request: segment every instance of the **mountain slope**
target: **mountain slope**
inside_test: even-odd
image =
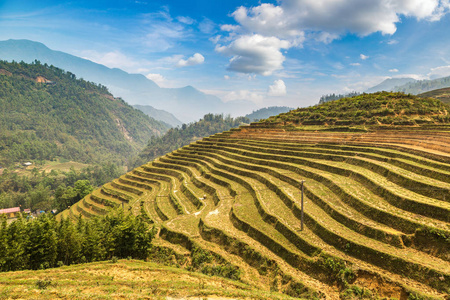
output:
[[[11,63],[0,61],[0,130],[0,156],[3,162],[10,163],[20,160],[51,159],[57,156],[81,162],[93,162],[100,163],[108,161],[124,164],[128,157],[142,149],[150,138],[166,131],[168,127],[130,106],[119,98],[114,98],[104,86],[98,85],[79,79],[75,75],[52,66],[39,64]]]
[[[447,77],[439,78],[431,80],[421,80],[413,82],[412,82],[399,86],[396,87],[395,90],[400,92],[413,94],[415,95],[438,89],[450,87],[450,76]]]
[[[232,118],[230,117],[223,117],[223,115],[206,114],[203,118],[196,122],[185,124],[180,128],[172,128],[162,136],[152,138],[144,149],[135,157],[130,165],[133,168],[137,167],[167,153],[189,144],[199,139],[237,127],[245,123],[249,123],[249,119],[245,117]]]
[[[62,52],[52,50],[40,43],[27,40],[8,40],[0,42],[0,59],[11,61],[22,61],[30,63],[37,59],[43,63],[56,66],[63,69],[74,73],[78,76],[87,80],[107,86],[110,91],[116,96],[121,97],[130,104],[149,105],[161,110],[165,110],[173,114],[183,122],[187,123],[201,118],[204,114],[211,113],[236,113],[236,107],[222,102],[218,97],[206,94],[194,88],[189,86],[181,88],[160,88],[157,84],[140,74],[130,74],[116,68],[111,69],[99,64]],[[237,115],[244,115],[248,111],[243,111]]]
[[[397,93],[380,93],[343,99],[287,113],[199,140],[131,171],[89,195],[63,214],[75,220],[79,215],[89,217],[106,213],[110,207],[126,206],[133,213],[146,215],[160,231],[154,241],[180,255],[196,261],[200,249],[228,263],[239,271],[239,279],[264,290],[279,291],[295,297],[314,299],[377,299],[381,298],[412,299],[446,299],[450,291],[450,123],[448,106],[435,99],[424,99]],[[382,125],[365,123],[352,132],[352,127],[331,125],[357,120],[361,110],[364,122],[386,110],[393,111],[404,122],[395,126],[395,114],[390,124],[387,119]],[[313,115],[331,118],[337,118],[328,125],[301,125]],[[424,125],[416,120],[428,120]]]
[[[177,119],[174,115],[168,112],[163,110],[159,110],[151,106],[147,105],[133,105],[133,107],[143,112],[150,117],[170,125],[172,127],[182,126],[182,122]]]
[[[272,116],[278,115],[278,114],[287,112],[293,109],[293,108],[288,107],[284,106],[271,106],[273,107],[262,108],[252,112],[252,113],[245,115],[245,117],[250,119],[251,122],[258,121],[256,120],[266,119]]]
[[[373,93],[383,91],[396,91],[395,87],[403,85],[409,83],[414,83],[416,80],[412,78],[388,78],[379,84],[367,90],[366,93]]]
[[[371,88],[366,91],[367,93],[371,93],[383,91],[391,91],[417,95],[418,94],[423,93],[434,90],[443,88],[450,87],[450,76],[428,80],[417,80],[410,78],[395,78],[387,79],[378,85]]]

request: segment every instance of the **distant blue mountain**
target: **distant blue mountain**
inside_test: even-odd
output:
[[[277,114],[285,113],[289,111],[295,109],[290,107],[282,106],[272,106],[270,107],[262,108],[252,112],[252,113],[245,115],[245,117],[249,118],[251,122],[269,118],[269,117],[279,115]]]
[[[183,123],[179,120],[172,114],[166,111],[162,110],[155,109],[154,107],[146,105],[133,105],[133,107],[143,112],[147,115],[155,119],[165,123],[171,126],[172,127],[182,126]]]
[[[450,87],[450,76],[446,77],[442,77],[428,80],[417,80],[410,78],[397,78],[387,79],[381,83],[373,87],[365,92],[371,93],[379,91],[387,91],[402,92],[407,94],[411,94],[415,95],[438,89]]]

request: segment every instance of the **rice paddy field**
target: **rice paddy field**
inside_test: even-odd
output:
[[[280,122],[261,122],[205,138],[141,166],[96,190],[62,214],[75,220],[80,214],[86,218],[105,214],[115,207],[122,206],[132,214],[144,213],[159,231],[154,241],[156,257],[169,256],[173,265],[233,279],[236,283],[243,284],[263,292],[278,292],[290,297],[310,299],[449,299],[450,287],[450,125],[442,123],[382,126],[378,124],[371,126],[360,125],[359,130],[323,125],[302,127],[298,120],[290,123],[285,114]]]

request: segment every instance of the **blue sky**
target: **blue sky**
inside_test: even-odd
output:
[[[163,87],[178,87],[189,85],[218,96],[225,101],[246,99],[255,102],[258,106],[283,105],[298,107],[316,104],[322,94],[362,91],[390,77],[410,77],[425,79],[450,75],[450,0],[284,0],[274,1],[138,0],[103,1],[0,0],[0,40],[15,39],[29,39],[43,43],[53,50],[59,50],[132,73],[141,73]]]

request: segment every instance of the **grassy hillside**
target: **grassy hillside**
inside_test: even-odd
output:
[[[170,297],[180,299],[186,297],[195,297],[195,299],[205,299],[209,297],[224,299],[291,299],[285,295],[257,290],[253,287],[245,284],[217,277],[211,277],[198,273],[188,272],[178,268],[168,267],[161,265],[134,260],[121,260],[117,262],[104,262],[84,264],[39,271],[30,271],[10,272],[2,274],[0,281],[0,296],[4,299],[134,299],[166,299]]]
[[[153,242],[173,255],[174,260],[185,256],[196,262],[200,253],[210,253],[204,257],[213,257],[227,266],[226,270],[239,270],[227,274],[262,290],[273,290],[300,298],[349,299],[447,299],[450,290],[450,122],[446,123],[448,107],[433,99],[421,99],[400,94],[381,93],[336,101],[279,115],[265,122],[255,123],[202,139],[139,167],[95,191],[63,214],[74,219],[81,215],[85,217],[106,213],[112,207],[123,205],[133,214],[145,213],[159,231]],[[340,121],[350,121],[365,130],[348,131],[351,126],[342,127]],[[301,228],[301,205],[302,183],[304,192],[304,229]],[[319,125],[310,125],[314,115],[321,117]],[[385,110],[395,121],[388,122],[383,114]],[[407,122],[395,123],[396,117]],[[355,114],[362,110],[361,119]],[[332,124],[327,118],[336,118]],[[201,271],[209,271],[206,265]]]
[[[420,97],[424,98],[429,97],[437,99],[447,104],[450,104],[450,88],[442,88],[444,89],[439,89],[423,93],[418,95],[418,97]]]
[[[25,160],[50,160],[57,156],[81,162],[90,163],[114,162],[123,165],[129,157],[143,148],[151,137],[162,134],[168,128],[128,105],[122,99],[113,97],[104,86],[91,83],[81,79],[76,79],[75,75],[52,66],[43,65],[36,61],[32,64],[18,63],[8,63],[0,60],[0,139],[0,162],[2,166]]]
[[[275,123],[286,122],[294,126],[301,125],[410,125],[425,124],[446,123],[450,123],[450,107],[435,99],[429,98],[420,98],[412,95],[408,95],[401,93],[379,92],[380,93],[358,95],[352,98],[344,98],[334,101],[327,102],[323,104],[305,108],[301,108],[269,118],[266,122]]]

